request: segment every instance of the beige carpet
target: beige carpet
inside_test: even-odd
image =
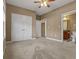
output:
[[[75,44],[71,42],[62,42],[64,43],[54,41],[52,40],[44,39],[40,38],[42,39],[29,40],[17,42],[15,42],[7,44],[6,53],[5,51],[4,59],[76,59],[75,57],[76,53],[75,55],[76,52],[75,49],[76,51],[75,46]]]

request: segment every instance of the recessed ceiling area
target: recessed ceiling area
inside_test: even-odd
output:
[[[53,2],[48,4],[51,6],[49,8],[44,6],[40,8],[39,9],[40,4],[39,3],[37,4],[34,3],[34,1],[39,1],[37,0],[7,0],[7,3],[12,5],[24,8],[34,11],[39,15],[41,15],[46,13],[50,11],[60,7],[71,2],[76,1],[74,0],[56,0]]]

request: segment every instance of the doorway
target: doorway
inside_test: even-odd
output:
[[[63,14],[63,20],[62,18],[63,26],[63,41],[71,42],[70,41],[76,42],[76,14],[75,10],[72,11],[68,12]]]
[[[45,23],[41,23],[41,33],[42,37],[45,37]]]

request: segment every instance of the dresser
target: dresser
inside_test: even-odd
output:
[[[63,39],[65,40],[69,40],[71,36],[71,32],[68,30],[64,30],[63,33]]]

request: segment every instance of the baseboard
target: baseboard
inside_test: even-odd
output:
[[[60,40],[52,38],[46,37],[46,39],[52,40],[60,42],[63,42],[63,40]]]
[[[12,41],[6,41],[7,44],[10,43],[14,42]]]
[[[17,41],[8,41],[6,42],[7,44],[10,43],[22,41],[26,41],[24,40],[21,40]],[[30,39],[26,39],[29,40],[35,39],[37,38],[32,38]]]
[[[60,40],[52,38],[46,37],[46,39],[52,40],[60,42],[63,42],[63,40]],[[7,43],[18,42],[18,41],[7,41]],[[31,39],[35,39],[37,38],[33,38]],[[28,39],[26,40],[31,40],[29,39]],[[24,41],[22,40],[21,40],[20,41]]]
[[[33,38],[31,39],[35,39],[37,38]]]

